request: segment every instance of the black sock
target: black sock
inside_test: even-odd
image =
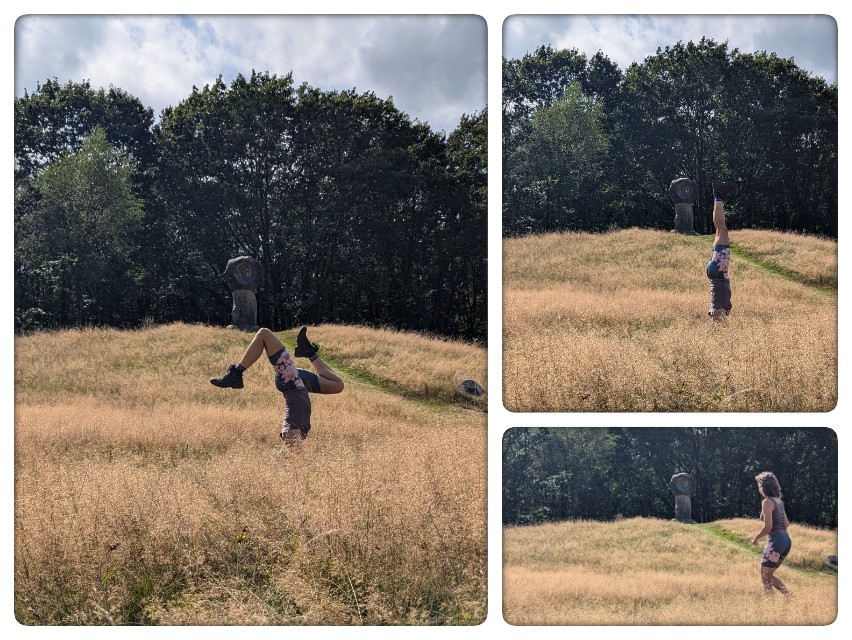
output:
[[[247,369],[240,364],[237,364],[233,367],[240,373],[242,373]]]

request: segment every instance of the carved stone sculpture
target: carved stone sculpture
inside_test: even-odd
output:
[[[679,178],[673,180],[669,188],[668,193],[675,206],[675,225],[674,232],[684,234],[694,234],[694,221],[693,206],[697,193],[697,186],[690,178]]]
[[[247,256],[242,256],[229,260],[223,275],[225,280],[232,292],[233,303],[232,312],[232,323],[228,328],[249,332],[258,331],[257,318],[257,304],[254,290],[262,284],[264,277],[263,266],[256,260]]]
[[[669,486],[675,498],[675,520],[684,523],[694,523],[691,514],[691,495],[695,492],[696,486],[696,481],[694,477],[686,473],[680,473],[673,476],[670,481]]]

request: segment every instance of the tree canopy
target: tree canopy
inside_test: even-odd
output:
[[[16,330],[100,324],[135,327],[147,320],[229,323],[231,295],[221,276],[228,259],[247,254],[264,264],[266,282],[258,291],[258,321],[272,328],[323,322],[351,322],[418,330],[485,342],[486,334],[486,111],[463,116],[456,131],[437,134],[371,92],[321,90],[306,84],[296,87],[291,75],[252,72],[227,84],[220,78],[164,111],[155,125],[151,111],[120,89],[94,91],[87,82],[61,85],[53,79],[15,101],[16,205]],[[96,145],[102,158],[123,158],[109,166],[121,186],[125,210],[105,209],[101,200],[84,201],[89,177],[69,170],[89,145]],[[53,183],[60,167],[66,189],[81,195],[74,209],[97,213],[122,241],[114,244],[123,261],[103,256],[93,262],[82,212],[72,215]],[[60,261],[54,253],[34,250],[60,223],[65,238]],[[95,278],[95,265],[106,289],[78,286],[83,278]],[[64,274],[72,263],[82,268],[73,283]]]
[[[686,471],[697,479],[697,489],[692,498],[693,519],[702,522],[735,517],[759,517],[760,499],[754,478],[760,471],[773,471],[780,479],[790,520],[818,526],[836,527],[838,498],[838,453],[836,433],[824,428],[646,428],[514,428],[505,432],[503,440],[503,524],[526,524],[554,520],[585,519],[605,520],[638,516],[670,519],[674,517],[674,499],[667,485],[674,474]]]
[[[744,53],[704,37],[698,42],[678,42],[621,71],[602,51],[589,58],[575,49],[557,50],[545,45],[519,59],[503,59],[503,227],[505,236],[569,229],[592,231],[631,226],[671,229],[674,211],[665,191],[674,178],[689,177],[697,183],[696,230],[709,233],[713,179],[735,179],[742,185],[739,197],[729,207],[728,226],[809,232],[837,237],[838,171],[837,86],[805,72],[792,61],[767,52]],[[606,152],[593,160],[597,175],[587,175],[578,188],[556,189],[553,185],[564,185],[558,170],[582,157],[588,141],[581,135],[570,148],[550,148],[548,158],[533,165],[529,160],[536,119],[561,99],[569,86],[579,87],[586,99],[598,106],[596,117]],[[544,177],[540,169],[546,162],[551,169]],[[577,130],[588,131],[585,123]]]

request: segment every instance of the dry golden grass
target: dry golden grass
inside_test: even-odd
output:
[[[135,332],[95,330],[39,334],[16,339],[15,515],[15,612],[24,624],[197,624],[475,624],[485,616],[486,507],[485,414],[455,406],[427,406],[350,379],[341,395],[313,397],[312,431],[299,455],[282,449],[278,435],[284,402],[272,383],[272,369],[262,361],[245,374],[246,389],[238,390],[212,388],[207,379],[241,356],[250,336],[218,328],[173,325]],[[387,339],[383,331],[359,333],[366,349]],[[428,339],[407,342],[405,348],[433,353]],[[322,330],[311,337],[323,342]]]
[[[514,411],[830,411],[837,402],[837,297],[774,274],[735,257],[732,261],[733,314],[725,324],[714,325],[707,320],[709,285],[703,270],[710,253],[705,239],[655,231],[633,229],[604,234],[554,234],[504,239],[503,362],[504,405]]]
[[[823,286],[837,287],[837,242],[825,238],[795,233],[761,230],[738,230],[731,233],[736,246],[761,260],[788,270],[798,275],[807,282]]]
[[[457,388],[461,380],[474,379],[487,391],[487,363],[484,350],[470,344],[438,338],[424,340],[424,336],[415,333],[387,330],[381,331],[382,340],[375,340],[376,331],[365,327],[338,325],[321,325],[309,328],[310,339],[320,343],[322,355],[343,361],[356,373],[363,374],[382,385],[388,385],[410,396],[430,400],[473,402],[479,407],[485,408],[484,398],[461,396]],[[290,332],[294,341],[296,332]]]
[[[503,613],[507,623],[529,625],[821,625],[832,623],[837,613],[837,574],[803,571],[784,564],[776,573],[795,594],[790,601],[775,597],[773,606],[767,606],[759,575],[759,552],[750,552],[694,526],[659,520],[637,518],[611,522],[577,521],[504,529]],[[813,531],[799,526],[794,533],[794,546],[806,544]],[[759,522],[753,521],[750,536],[759,529]]]

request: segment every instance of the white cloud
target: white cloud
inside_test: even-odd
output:
[[[295,81],[328,90],[356,88],[360,92],[372,91],[382,98],[393,96],[396,107],[439,130],[452,131],[462,114],[480,110],[486,106],[486,28],[484,20],[470,16],[220,16],[35,16],[22,17],[15,25],[15,96],[34,90],[37,83],[55,77],[61,82],[89,79],[94,87],[118,86],[154,109],[155,113],[188,97],[194,85],[200,88],[221,76],[228,83],[239,73],[247,76],[254,70],[283,75],[292,70]]]
[[[786,15],[729,15],[707,16],[694,15],[640,16],[519,16],[508,17],[504,25],[504,57],[518,58],[542,45],[550,44],[557,48],[575,48],[591,56],[600,50],[623,69],[633,62],[640,62],[660,48],[682,41],[698,41],[704,36],[719,42],[728,42],[730,48],[738,48],[741,52],[769,51],[786,58],[793,58],[800,67],[831,82],[837,82],[837,26],[830,16]]]

